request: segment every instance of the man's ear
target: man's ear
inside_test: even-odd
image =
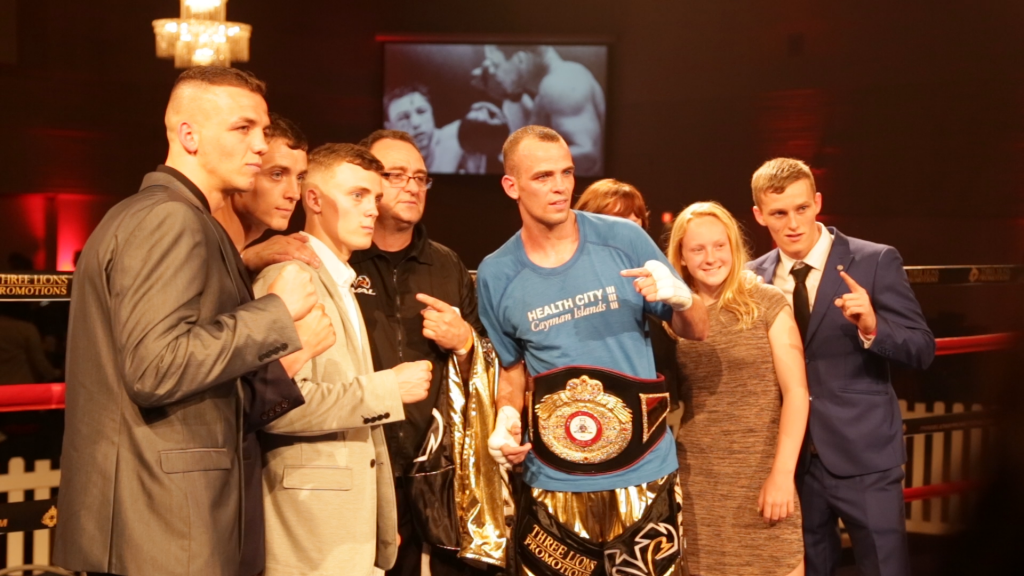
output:
[[[321,194],[315,187],[310,187],[304,191],[303,195],[305,200],[304,204],[306,209],[314,214],[318,215],[323,211]]]
[[[764,217],[758,206],[752,206],[752,211],[756,221],[762,226],[766,226],[766,221],[765,223]]]
[[[816,209],[816,213],[820,213],[822,206],[822,196],[820,192],[815,192],[814,202]]]
[[[188,154],[193,155],[197,153],[199,145],[199,135],[194,127],[188,122],[181,122],[178,126],[177,133],[178,139],[181,146]]]
[[[519,193],[517,188],[515,179],[507,174],[502,177],[501,183],[504,190],[507,195],[514,200],[519,201]]]

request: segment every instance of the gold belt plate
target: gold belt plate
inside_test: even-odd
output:
[[[632,433],[632,414],[625,402],[613,395],[604,393],[602,382],[585,375],[567,381],[565,390],[547,395],[537,405],[535,410],[539,432],[543,442],[554,454],[567,461],[583,464],[594,464],[604,462],[620,454],[629,443]]]

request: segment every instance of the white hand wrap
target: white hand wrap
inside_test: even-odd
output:
[[[644,268],[649,271],[655,282],[656,292],[656,300],[669,305],[676,311],[684,311],[692,305],[692,293],[688,286],[671,272],[662,262],[655,260],[649,260],[644,264]]]
[[[520,438],[514,437],[512,433],[513,425],[519,424],[521,420],[521,416],[515,409],[510,406],[503,406],[499,411],[496,418],[495,428],[488,440],[488,450],[493,459],[505,470],[510,470],[512,466],[500,449],[505,445],[520,446]]]

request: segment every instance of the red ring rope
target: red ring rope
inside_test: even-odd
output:
[[[936,356],[1008,349],[1013,346],[1020,334],[1014,333],[999,333],[986,335],[943,338],[936,339]]]
[[[47,384],[26,384],[4,385],[0,386],[0,412],[9,412],[56,409],[65,409],[65,383],[49,383]]]
[[[907,488],[903,490],[904,501],[908,502],[955,495],[971,490],[977,487],[977,483],[969,481],[959,481],[953,482]]]
[[[61,383],[33,384],[0,385],[0,412],[60,409],[64,408],[64,395],[65,385]],[[945,338],[936,339],[936,356],[999,350],[1010,348],[1020,336],[1016,333],[999,333],[987,335]]]

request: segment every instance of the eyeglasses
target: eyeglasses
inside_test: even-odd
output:
[[[429,190],[432,185],[433,179],[425,175],[419,175],[413,176],[400,172],[382,172],[382,177],[386,179],[391,186],[397,188],[402,188],[406,186],[410,179],[415,181],[419,188]]]

